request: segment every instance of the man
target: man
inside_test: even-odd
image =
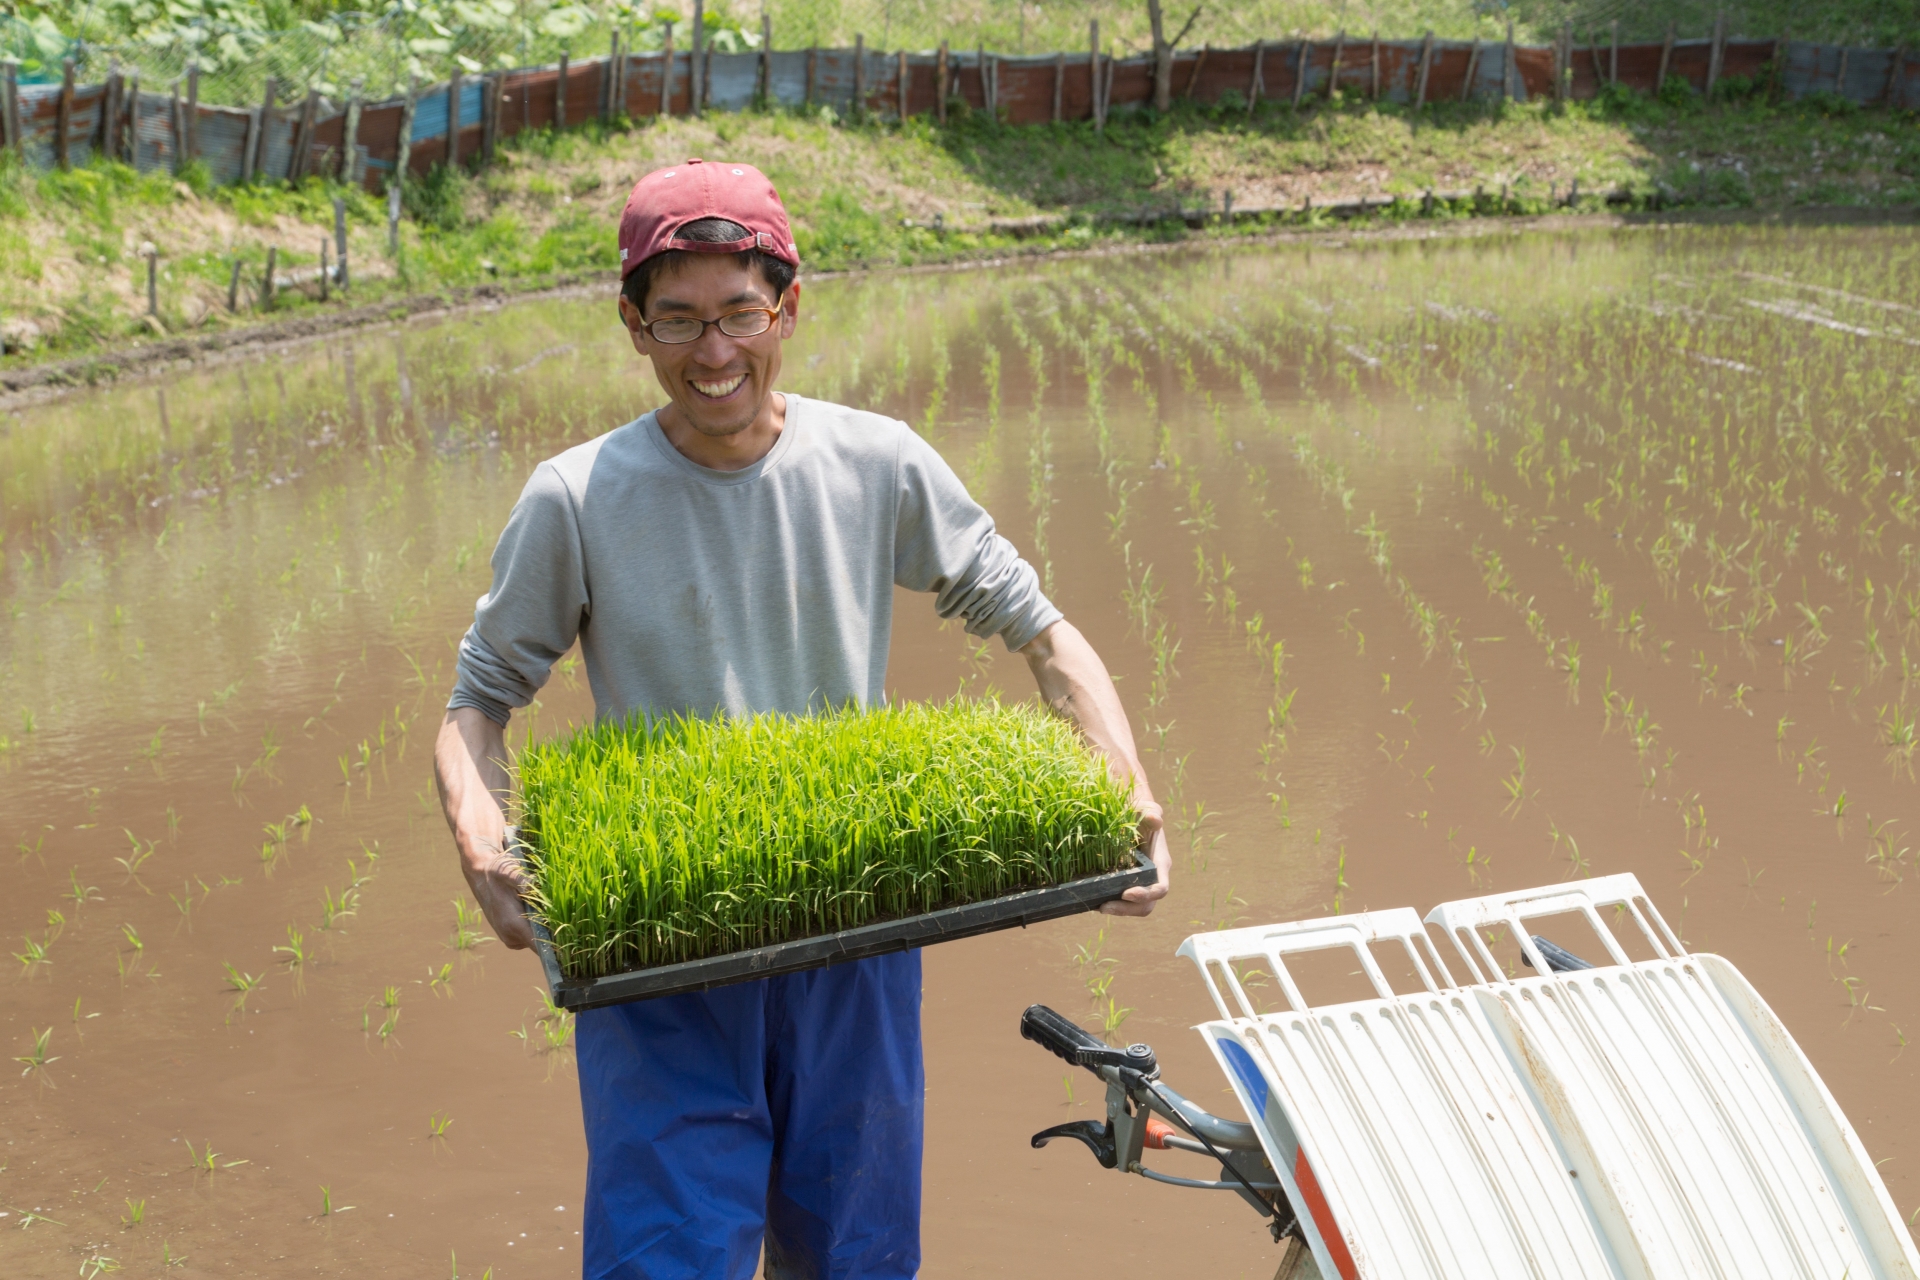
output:
[[[1025,655],[1047,704],[1076,723],[1132,788],[1160,878],[1110,908],[1143,916],[1166,891],[1170,858],[1121,702],[1099,657],[1040,591],[1036,577],[937,454],[901,422],[776,391],[783,343],[799,323],[798,253],[776,191],[752,166],[691,161],[641,178],[622,213],[620,318],[669,399],[662,408],[539,465],[512,513],[493,557],[493,582],[461,647],[456,686],[435,750],[438,785],[468,883],[497,935],[511,948],[530,945],[517,865],[503,850],[506,720],[544,685],[553,663],[579,640],[599,716],[794,713],[883,700],[894,586],[934,593],[937,610]],[[917,1273],[923,1086],[917,951],[580,1014],[576,1047],[589,1161],[583,1248],[587,1276],[748,1278],[763,1247],[770,1276],[909,1277]]]

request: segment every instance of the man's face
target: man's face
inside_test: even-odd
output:
[[[692,428],[709,437],[729,437],[749,427],[768,402],[781,367],[781,343],[795,331],[799,284],[790,285],[784,298],[777,300],[757,269],[740,263],[733,255],[695,255],[655,278],[642,316],[623,295],[618,305],[637,351],[651,360],[657,380]],[[761,334],[746,338],[733,338],[710,324],[696,341],[673,344],[656,341],[640,325],[674,315],[712,321],[744,308],[774,306],[778,302],[782,310],[778,321]]]

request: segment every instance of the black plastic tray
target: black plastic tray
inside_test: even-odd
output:
[[[1128,888],[1155,883],[1157,873],[1149,856],[1136,849],[1137,867],[896,920],[879,922],[844,931],[700,959],[582,980],[565,980],[545,927],[533,921],[534,945],[542,962],[553,1003],[568,1010],[576,1011],[716,987],[1028,925],[1088,911],[1121,897]]]

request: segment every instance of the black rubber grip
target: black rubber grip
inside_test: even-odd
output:
[[[1070,1064],[1091,1068],[1105,1066],[1124,1067],[1151,1076],[1158,1070],[1155,1055],[1148,1045],[1134,1044],[1122,1049],[1107,1045],[1059,1013],[1043,1005],[1036,1004],[1028,1007],[1022,1014],[1020,1028],[1023,1037],[1039,1044]]]

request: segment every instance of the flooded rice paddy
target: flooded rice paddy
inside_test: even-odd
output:
[[[1691,948],[1728,955],[1782,1015],[1861,1133],[1904,1214],[1920,1207],[1918,930],[1920,627],[1920,307],[1920,245],[1907,229],[1661,229],[1439,242],[1250,249],[810,284],[785,385],[901,416],[938,445],[1114,669],[1174,826],[1175,892],[1147,922],[1080,918],[927,952],[926,1275],[1270,1276],[1275,1249],[1238,1200],[1105,1173],[1077,1147],[1030,1150],[1030,1132],[1099,1110],[1095,1088],[1016,1036],[1018,1012],[1036,999],[1160,1051],[1173,1085],[1230,1113],[1232,1101],[1190,1029],[1211,1008],[1175,946],[1196,929],[1443,899],[1632,870]],[[534,461],[651,408],[658,396],[602,298],[577,296],[431,320],[43,406],[0,423],[0,832],[8,963],[0,1025],[0,1273],[66,1277],[110,1259],[130,1274],[187,1273],[559,1276],[575,1270],[584,1161],[568,1023],[543,1006],[536,961],[484,938],[431,795],[429,746],[496,532]],[[902,601],[889,686],[899,698],[1032,689],[1023,663],[935,621],[925,600]],[[546,735],[592,714],[582,669],[570,658],[514,732]],[[1352,994],[1335,970],[1310,997]]]

